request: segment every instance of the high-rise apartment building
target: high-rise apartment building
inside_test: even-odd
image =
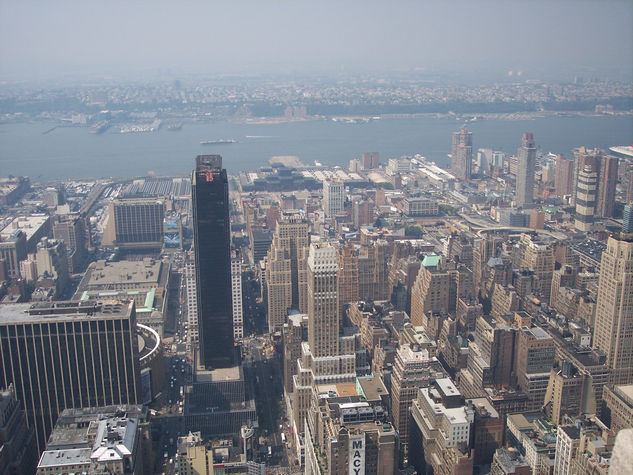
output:
[[[307,260],[309,248],[308,222],[302,214],[282,214],[282,219],[278,221],[271,246],[268,252],[268,258],[266,266],[266,275],[267,297],[269,332],[273,332],[280,329],[286,321],[289,309],[295,309],[307,314]]]
[[[521,146],[518,150],[516,189],[516,201],[517,207],[523,207],[533,203],[534,195],[534,179],[536,163],[536,150],[533,135],[532,133],[524,133]]]
[[[165,205],[162,200],[150,199],[119,199],[110,203],[108,221],[103,237],[102,244],[106,246],[114,246],[129,249],[159,248],[163,246],[164,237],[164,227]]]
[[[555,183],[556,195],[561,198],[568,195],[571,195],[573,191],[573,181],[574,161],[566,159],[563,154],[559,154],[556,159],[555,172]]]
[[[230,230],[228,180],[226,170],[222,168],[222,158],[218,155],[201,155],[196,158],[196,167],[192,175],[192,198],[195,260],[198,310],[200,361],[206,368],[223,368],[232,367],[236,361],[234,344],[230,260]]]
[[[84,271],[87,257],[87,244],[85,223],[82,217],[78,214],[70,215],[58,215],[53,226],[53,238],[64,242],[68,251],[69,271],[75,273]]]
[[[601,155],[597,202],[596,215],[602,217],[614,217],[615,194],[618,177],[618,167],[619,161],[617,157],[609,155]]]
[[[233,250],[231,254],[231,284],[232,300],[233,322],[233,335],[236,340],[244,337],[242,290],[242,261],[241,256],[238,250]]]
[[[612,384],[624,385],[633,383],[633,302],[630,297],[633,292],[633,234],[624,232],[612,236],[608,239],[607,248],[602,254],[599,279],[593,342],[593,348],[606,355],[606,363],[611,371],[610,380]]]
[[[472,132],[470,132],[464,128],[459,131],[452,134],[451,173],[459,180],[467,181],[471,178],[472,170]]]
[[[363,152],[362,155],[362,169],[367,170],[378,168],[379,164],[379,152]]]
[[[574,225],[576,229],[587,233],[593,229],[593,224],[596,213],[598,186],[598,173],[588,165],[578,173],[575,204],[576,210]]]
[[[125,404],[135,404],[141,400],[138,340],[134,301],[72,302],[58,302],[36,304],[13,304],[0,306],[0,386],[7,387],[12,383],[25,411],[29,426],[34,429],[39,453],[43,450],[59,414],[64,408],[71,408]]]
[[[323,205],[322,205],[324,212],[326,218],[332,218],[337,214],[342,212],[344,208],[345,198],[345,192],[344,183],[339,180],[325,180],[323,183]]]

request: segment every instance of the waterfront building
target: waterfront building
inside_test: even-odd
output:
[[[218,155],[199,155],[196,159],[196,168],[192,174],[192,196],[196,282],[198,309],[200,362],[207,368],[228,368],[235,365],[236,357],[234,344],[230,260],[230,230],[228,180],[226,170],[222,168],[222,157]]]
[[[472,132],[470,132],[464,128],[459,131],[452,134],[451,165],[451,173],[459,180],[467,181],[470,180],[472,172]]]
[[[378,168],[379,164],[379,152],[362,152],[362,170],[369,170]]]
[[[522,144],[518,151],[516,187],[516,201],[517,207],[524,207],[533,204],[534,188],[534,181],[536,162],[536,150],[533,135],[532,133],[523,133]]]

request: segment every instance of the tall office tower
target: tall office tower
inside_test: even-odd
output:
[[[5,260],[6,272],[10,278],[19,278],[21,275],[20,266],[20,262],[27,258],[27,240],[26,233],[20,229],[16,229],[7,236],[6,237],[0,236],[0,259]]]
[[[231,280],[233,327],[233,335],[234,339],[243,338],[244,334],[243,325],[243,314],[242,291],[242,263],[241,256],[238,250],[232,250],[231,255]]]
[[[593,228],[594,217],[596,213],[598,182],[598,176],[596,171],[593,171],[591,167],[587,165],[585,168],[578,173],[577,182],[576,197],[575,201],[576,211],[574,222],[574,227],[580,231],[587,232],[591,231]]]
[[[532,133],[524,133],[521,146],[518,150],[517,172],[516,185],[516,201],[517,207],[523,207],[533,203],[534,183],[534,179],[536,163],[536,150]]]
[[[187,342],[191,345],[195,345],[198,343],[199,335],[198,309],[196,278],[195,255],[193,251],[189,251],[185,258],[184,269],[185,285],[187,305],[187,328],[186,332],[187,336]]]
[[[566,159],[563,154],[559,154],[556,159],[555,180],[556,195],[561,198],[568,195],[571,195],[573,191],[573,181],[574,161]]]
[[[301,355],[301,343],[307,340],[307,333],[308,319],[306,314],[293,314],[288,317],[288,322],[282,327],[283,357],[283,370],[284,392],[289,395],[293,390],[293,377],[297,372],[297,361]]]
[[[403,454],[406,454],[409,436],[409,413],[412,402],[417,396],[419,388],[428,387],[434,379],[445,377],[438,359],[429,357],[429,352],[425,349],[421,350],[409,344],[402,344],[396,353],[392,377],[391,404],[394,424],[400,437]]]
[[[301,357],[297,362],[297,372],[293,378],[293,399],[292,406],[294,431],[300,435],[304,430],[304,420],[309,416],[308,412],[311,402],[316,402],[319,386],[330,384],[353,381],[356,376],[356,334],[340,336],[342,332],[338,298],[338,264],[336,247],[328,243],[311,243],[308,260],[308,342],[301,345]],[[312,390],[318,391],[315,395]]]
[[[350,245],[338,249],[337,254],[339,270],[338,283],[339,313],[343,317],[343,310],[345,305],[355,302],[359,299],[359,267],[358,252]]]
[[[336,248],[328,244],[322,245],[312,244],[308,259],[308,314],[309,318],[308,331],[308,340],[313,357],[324,357],[335,356],[339,354],[339,340],[340,318],[338,303],[338,265]]]
[[[344,182],[337,180],[325,180],[323,183],[323,200],[322,205],[324,212],[326,218],[332,218],[337,214],[342,212],[344,208],[345,197]]]
[[[139,403],[141,399],[138,340],[134,301],[74,302],[58,302],[51,303],[0,305],[0,386],[7,387],[12,384],[24,407],[29,427],[34,429],[39,453],[43,451],[48,437],[61,410],[69,408]]]
[[[411,322],[416,326],[423,326],[428,335],[433,339],[437,339],[440,328],[429,323],[428,313],[441,313],[446,314],[449,310],[449,299],[451,276],[443,267],[440,256],[427,255],[423,260],[414,285],[412,290],[411,303]]]
[[[633,205],[630,203],[624,206],[623,214],[623,218],[622,231],[627,232],[633,232]]]
[[[388,245],[386,241],[382,240],[377,241],[361,246],[358,251],[358,295],[360,300],[384,300],[389,297],[388,288],[389,285],[387,263],[388,256],[387,255]]]
[[[82,217],[78,214],[62,215],[57,216],[56,221],[53,226],[53,238],[64,242],[68,251],[69,270],[73,273],[84,271],[86,263],[88,242],[87,244],[85,223]]]
[[[115,246],[126,249],[132,249],[161,248],[164,240],[164,227],[165,205],[162,200],[150,199],[121,199],[110,202],[108,222],[105,229],[102,244],[106,246]]]
[[[218,155],[201,155],[196,158],[196,167],[192,175],[192,197],[194,240],[199,329],[200,363],[207,368],[226,368],[234,366],[236,362],[233,332],[232,299],[230,264],[230,230],[228,180],[226,170],[222,168],[222,158]]]
[[[452,134],[451,172],[457,179],[466,181],[470,180],[472,172],[472,132],[470,132],[464,128],[459,131]]]
[[[552,276],[555,268],[555,262],[553,246],[550,244],[540,240],[529,234],[522,234],[519,242],[518,251],[520,256],[519,267],[523,267],[531,269],[534,273],[535,281],[532,286],[532,291],[546,302],[550,302]]]
[[[25,414],[15,396],[15,391],[12,384],[4,391],[0,391],[0,474],[27,474],[34,473],[37,465],[37,455],[33,429],[27,426]]]
[[[475,419],[475,410],[472,402],[466,402],[464,397],[449,378],[440,378],[435,380],[431,386],[419,390],[417,399],[413,401],[411,412],[409,451],[411,463],[418,473],[459,474],[473,473],[473,455],[470,450],[472,425]]]
[[[540,327],[529,328],[524,326],[519,329],[515,346],[515,354],[514,361],[518,387],[528,395],[528,410],[533,411],[541,410],[544,400],[550,376],[550,371],[554,364],[555,356],[555,343],[551,336]]]
[[[268,252],[268,261],[266,267],[266,278],[269,332],[273,332],[280,329],[286,321],[289,309],[295,309],[303,313],[307,313],[307,259],[309,248],[308,222],[303,215],[296,213],[282,214],[282,219],[278,221],[271,246]]]
[[[379,164],[379,152],[363,152],[362,155],[362,169],[367,170],[378,168]]]
[[[614,213],[615,195],[618,178],[618,165],[619,161],[617,157],[609,155],[601,155],[597,200],[596,215],[600,217],[613,217]]]
[[[516,332],[516,328],[501,320],[495,320],[492,316],[480,316],[476,322],[474,341],[469,346],[467,366],[462,372],[460,388],[467,397],[476,397],[482,394],[483,388],[492,386],[497,387],[510,386],[514,364],[514,351]]]
[[[630,297],[633,292],[633,234],[627,233],[620,233],[612,236],[608,239],[607,248],[602,254],[599,279],[593,342],[593,348],[606,355],[606,362],[611,371],[610,383],[624,385],[633,383],[633,302]]]

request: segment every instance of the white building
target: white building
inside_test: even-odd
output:
[[[323,198],[322,205],[326,218],[330,218],[343,211],[345,199],[345,193],[344,184],[342,181],[334,180],[325,180],[323,183]]]
[[[233,249],[231,256],[231,277],[232,299],[233,323],[233,329],[234,339],[243,338],[244,334],[243,325],[243,314],[242,291],[242,263],[239,251]]]
[[[198,313],[196,291],[196,281],[195,260],[192,252],[190,250],[185,261],[185,284],[187,307],[187,340],[189,344],[197,344],[199,335],[198,328]]]
[[[557,431],[556,450],[554,465],[554,475],[567,475],[570,473],[571,461],[574,456],[580,440],[580,430],[574,426],[559,426]]]

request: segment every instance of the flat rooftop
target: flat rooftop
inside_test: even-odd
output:
[[[22,323],[34,323],[41,322],[87,320],[93,318],[129,318],[132,310],[133,301],[110,300],[101,302],[94,301],[88,302],[65,301],[9,304],[0,305],[0,325],[6,325]]]
[[[524,327],[523,330],[527,333],[529,333],[535,337],[536,339],[541,340],[552,339],[551,335],[540,327],[534,327],[530,328]]]
[[[380,377],[372,376],[365,376],[357,378],[357,386],[364,395],[368,401],[378,401],[389,394],[385,386]]]
[[[33,214],[28,216],[20,216],[15,218],[6,226],[0,231],[0,236],[3,240],[8,239],[15,230],[19,229],[23,231],[26,235],[28,241],[40,228],[43,225],[50,219],[48,215],[42,214]]]
[[[113,290],[112,286],[117,286],[124,285],[129,286],[133,285],[140,286],[160,286],[162,283],[163,265],[162,261],[150,258],[146,258],[138,261],[127,261],[109,262],[102,260],[96,261],[89,266],[77,290],[77,294],[86,290],[109,289]]]

